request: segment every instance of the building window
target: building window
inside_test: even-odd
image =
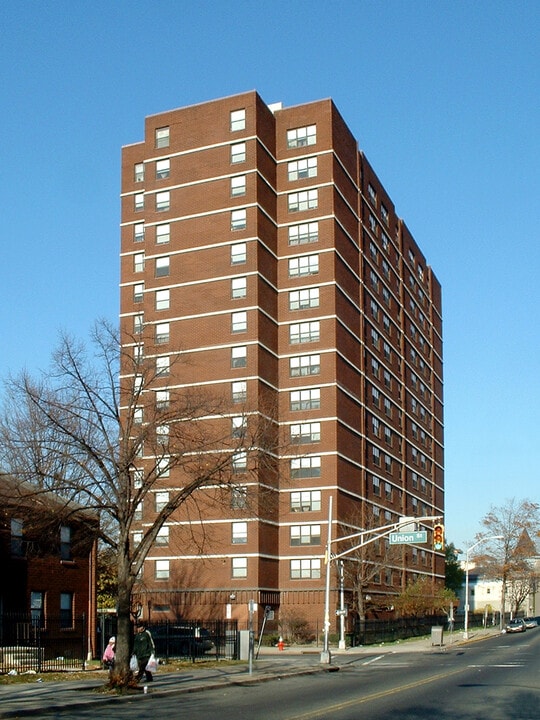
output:
[[[134,231],[134,235],[133,236],[134,242],[140,242],[144,241],[145,232],[144,223],[136,223],[133,227]]]
[[[230,112],[230,128],[231,132],[233,132],[245,129],[246,115],[246,109],[239,109]]]
[[[376,437],[380,437],[380,421],[374,416],[373,415],[371,419],[372,423],[372,434]]]
[[[73,627],[73,592],[60,592],[60,627],[63,629],[68,629]]]
[[[144,163],[136,163],[134,166],[134,181],[136,182],[140,182],[144,181]]]
[[[373,494],[376,496],[380,496],[381,494],[381,482],[379,478],[375,476],[372,477],[373,490]]]
[[[168,445],[170,433],[170,429],[168,425],[157,425],[156,428],[156,439],[159,444],[163,446]]]
[[[290,508],[292,512],[309,512],[320,511],[321,507],[321,490],[315,490],[313,491],[304,491],[292,492],[290,498]]]
[[[240,451],[233,454],[232,459],[232,467],[233,473],[242,473],[246,472],[247,468],[247,451]]]
[[[142,424],[143,420],[143,408],[141,407],[135,407],[133,411],[133,423],[136,424]]]
[[[156,291],[155,298],[155,310],[164,310],[169,309],[170,305],[170,289],[165,289]]]
[[[170,158],[162,159],[156,161],[156,179],[167,179],[170,175]]]
[[[320,388],[310,388],[308,389],[290,391],[290,407],[291,411],[318,409],[320,408]]]
[[[292,424],[290,427],[291,442],[297,444],[302,444],[319,442],[321,435],[320,422],[314,422],[310,423],[306,423]]]
[[[20,519],[13,518],[10,523],[11,529],[11,555],[15,557],[22,557],[24,554],[23,529],[23,521]]]
[[[301,179],[305,179],[317,176],[317,157],[313,157],[309,158],[305,158],[288,163],[288,181],[295,181]]]
[[[320,373],[320,355],[318,354],[311,355],[299,356],[290,358],[289,363],[290,376],[293,377],[316,375]]]
[[[170,209],[170,191],[164,191],[162,192],[156,193],[156,211],[160,212],[165,211]]]
[[[237,176],[231,177],[230,182],[230,192],[232,197],[243,196],[246,192],[246,176],[244,175]]]
[[[247,543],[247,522],[232,522],[232,544],[242,544]]]
[[[316,524],[314,525],[294,525],[290,527],[290,546],[320,545],[321,538],[320,537],[320,525]]]
[[[170,242],[170,223],[158,225],[156,227],[156,244],[161,244]]]
[[[377,197],[376,191],[374,187],[370,184],[368,184],[368,195],[372,203],[376,205]]]
[[[155,263],[155,277],[164,277],[170,274],[170,256],[164,256],[156,258]]]
[[[232,437],[237,438],[243,438],[247,429],[247,418],[244,414],[239,416],[233,416],[231,419],[231,431]]]
[[[155,493],[155,510],[157,514],[162,511],[165,507],[169,501],[169,491],[160,491]]]
[[[317,208],[318,204],[318,188],[304,191],[292,193],[288,194],[288,212],[299,212]]]
[[[156,359],[156,376],[159,377],[168,376],[170,373],[170,356],[157,356]]]
[[[310,322],[292,324],[289,329],[290,343],[293,344],[299,344],[319,341],[320,337],[320,321],[314,321]]]
[[[32,627],[37,628],[45,628],[45,593],[42,591],[32,591],[30,594],[30,611]]]
[[[297,290],[289,292],[289,310],[293,311],[296,310],[302,310],[317,307],[319,307],[319,288],[311,288],[307,289]]]
[[[289,149],[316,144],[316,125],[312,125],[308,126],[287,130],[287,146]]]
[[[246,367],[247,363],[247,346],[239,346],[231,348],[231,368],[237,368]]]
[[[170,576],[170,560],[155,560],[155,580],[168,580]]]
[[[377,448],[373,446],[372,449],[372,460],[374,464],[378,467],[380,467],[381,463],[380,456],[380,450]]]
[[[133,516],[133,519],[138,521],[142,520],[143,516],[143,504],[144,503],[140,502],[135,505]]]
[[[170,476],[170,467],[171,463],[170,461],[170,457],[166,456],[160,458],[157,463],[157,476],[161,478]]]
[[[312,559],[306,558],[300,559],[292,559],[290,562],[290,575],[291,579],[317,579],[321,577],[321,560],[317,558]]]
[[[145,261],[145,257],[144,253],[135,253],[133,257],[134,259],[134,272],[142,272],[144,271]]]
[[[388,210],[385,206],[385,205],[381,203],[380,212],[381,210],[381,216],[383,220],[383,221],[388,227],[389,223],[389,214]]]
[[[247,505],[247,486],[243,485],[236,485],[232,487],[231,498],[231,508],[236,509],[244,509]]]
[[[232,578],[243,578],[247,577],[247,557],[237,557],[232,559]]]
[[[238,243],[231,246],[231,264],[235,265],[238,264],[242,264],[246,262],[247,254],[247,243]]]
[[[247,277],[240,277],[238,278],[233,278],[231,281],[231,298],[236,299],[245,298],[247,293]]]
[[[163,127],[155,129],[155,148],[161,148],[168,147],[170,140],[170,131],[169,127]]]
[[[312,255],[290,258],[288,262],[288,269],[289,277],[298,277],[316,274],[319,272],[319,256],[317,253]]]
[[[134,334],[138,334],[142,333],[144,325],[144,314],[140,313],[133,316],[134,326]]]
[[[239,209],[231,211],[231,230],[235,231],[245,229],[247,221],[247,213],[246,209]]]
[[[144,289],[144,283],[138,283],[133,286],[133,299],[134,303],[139,303],[143,301]]]
[[[170,323],[159,323],[156,325],[155,336],[155,340],[156,344],[165,344],[169,342],[170,334]]]
[[[169,526],[162,526],[159,530],[155,539],[155,545],[163,547],[169,545]]]
[[[318,241],[319,233],[318,222],[312,222],[308,223],[303,223],[299,225],[290,226],[288,233],[288,241],[289,245],[297,245],[306,244]]]
[[[233,333],[246,332],[247,330],[247,311],[242,311],[240,312],[236,312],[231,314],[231,330]]]
[[[231,385],[232,403],[245,403],[247,396],[247,381],[238,381],[232,383]]]
[[[169,390],[165,389],[166,390],[157,390],[155,398],[156,410],[164,410],[168,408],[170,403],[170,394]]]
[[[144,209],[144,193],[136,193],[134,196],[134,207],[135,211],[140,211]]]
[[[292,458],[290,461],[290,475],[292,479],[298,479],[312,477],[321,477],[321,460],[320,456],[305,456],[300,458]]]
[[[246,161],[246,143],[242,142],[231,145],[230,154],[230,163],[234,164]]]

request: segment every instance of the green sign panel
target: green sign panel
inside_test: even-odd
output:
[[[410,532],[394,532],[390,533],[389,538],[390,544],[427,543],[427,531],[412,531]]]

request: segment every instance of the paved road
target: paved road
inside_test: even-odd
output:
[[[367,648],[334,655],[332,667],[320,667],[318,654],[267,656],[256,663],[253,675],[249,676],[243,666],[159,677],[147,695],[139,694],[128,699],[104,698],[92,691],[88,683],[79,689],[67,690],[68,682],[59,688],[31,685],[20,693],[28,699],[11,697],[0,688],[0,717],[21,717],[30,712],[41,718],[85,719],[103,716],[133,720],[185,717],[192,719],[217,717],[221,720],[313,720],[329,718],[333,720],[356,720],[362,716],[374,720],[485,720],[540,720],[539,660],[540,656],[540,628],[518,636],[495,636],[482,642],[463,645],[449,643],[445,649],[433,648],[427,643],[391,648]],[[71,704],[66,694],[71,693]]]

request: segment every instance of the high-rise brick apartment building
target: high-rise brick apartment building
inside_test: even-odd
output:
[[[142,586],[155,620],[174,610],[187,617],[246,617],[248,600],[314,621],[322,619],[324,599],[324,558],[329,498],[333,498],[333,536],[359,528],[366,513],[384,526],[406,516],[442,515],[444,503],[441,288],[426,260],[331,99],[287,108],[266,105],[255,91],[146,117],[144,141],[122,148],[121,324],[129,343],[134,329],[147,328],[144,355],[155,360],[158,371],[154,389],[165,398],[170,388],[200,386],[228,399],[227,419],[232,436],[240,435],[248,417],[271,415],[279,428],[280,448],[257,473],[242,474],[249,460],[240,452],[231,456],[237,487],[221,512],[196,517],[177,513],[145,563]],[[441,581],[444,575],[444,555],[434,552],[429,544],[405,546],[400,557],[374,576],[370,589],[373,606],[383,607],[413,576],[427,575]],[[207,529],[205,548],[174,540],[178,528],[189,521]],[[171,473],[155,492],[156,507],[144,507],[143,523],[183,480]],[[240,507],[263,486],[267,492],[256,512]],[[179,349],[190,359],[175,370],[169,357]],[[336,581],[332,578],[332,604],[337,603]]]

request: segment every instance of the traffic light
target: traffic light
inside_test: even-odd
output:
[[[433,530],[433,546],[436,551],[442,551],[444,548],[444,525],[440,524],[435,524]]]

